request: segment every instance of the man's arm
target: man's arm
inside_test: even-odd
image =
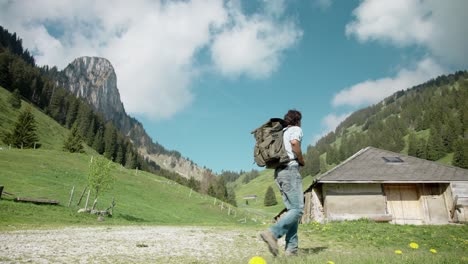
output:
[[[304,159],[302,153],[301,146],[301,142],[295,139],[290,141],[292,147],[292,151],[295,153],[299,163],[299,165],[304,166],[305,164]]]

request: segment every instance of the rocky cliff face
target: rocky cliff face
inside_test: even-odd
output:
[[[98,111],[102,113],[106,118],[114,120],[125,113],[124,107],[121,101],[119,92],[117,88],[117,78],[114,70],[111,64],[107,59],[94,57],[83,57],[76,59],[66,67],[63,71],[66,83],[62,84],[76,96],[84,99]]]
[[[188,178],[192,177],[201,181],[206,170],[199,167],[191,161],[176,154],[177,152],[165,150],[162,146],[152,140],[146,132],[141,123],[135,119],[127,115],[123,106],[117,86],[117,78],[114,70],[111,64],[107,59],[95,57],[81,57],[76,59],[71,63],[61,72],[56,80],[57,84],[67,89],[76,96],[82,98],[87,102],[97,111],[103,114],[105,120],[112,120],[117,128],[125,135],[129,136],[141,154],[153,161],[161,167],[168,170],[176,172],[182,176]]]

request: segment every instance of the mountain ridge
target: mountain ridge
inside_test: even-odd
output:
[[[102,113],[106,120],[111,120],[122,133],[130,138],[137,148],[139,153],[159,166],[167,170],[175,172],[188,179],[193,176],[196,180],[201,181],[208,170],[200,167],[176,151],[168,151],[163,146],[156,142],[149,136],[141,123],[136,119],[128,115],[120,98],[120,94],[117,85],[117,77],[110,61],[105,58],[84,56],[77,58],[61,71],[52,76],[58,86],[63,87],[76,96],[83,99],[87,102],[98,112]]]
[[[326,172],[361,149],[370,146],[429,160],[448,164],[468,169],[468,71],[458,71],[452,74],[442,75],[416,86],[395,93],[378,103],[354,112],[338,125],[335,130],[318,140],[314,146],[310,145],[307,150],[305,172],[308,176]]]

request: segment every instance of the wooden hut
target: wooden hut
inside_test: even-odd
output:
[[[468,170],[396,153],[371,147],[361,150],[331,170],[321,175],[305,192],[305,210],[302,220],[303,224],[313,221],[321,222],[358,219],[365,218],[381,221],[387,221],[398,224],[447,224],[453,222],[468,222]]]

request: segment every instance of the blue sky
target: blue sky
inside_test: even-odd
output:
[[[287,110],[293,108],[303,112],[303,150],[337,125],[353,111],[377,102],[396,91],[410,87],[442,74],[468,68],[468,20],[464,13],[468,8],[468,2],[463,0],[438,1],[434,0],[379,0],[349,1],[315,0],[226,1],[220,0],[161,1],[10,1],[0,0],[0,25],[18,33],[26,47],[33,52],[39,65],[56,65],[62,69],[75,58],[82,56],[100,56],[109,59],[116,70],[119,90],[127,112],[141,121],[150,136],[165,147],[178,151],[198,164],[219,172],[223,170],[249,170],[255,167],[252,156],[254,141],[250,132],[271,117],[282,117]]]

